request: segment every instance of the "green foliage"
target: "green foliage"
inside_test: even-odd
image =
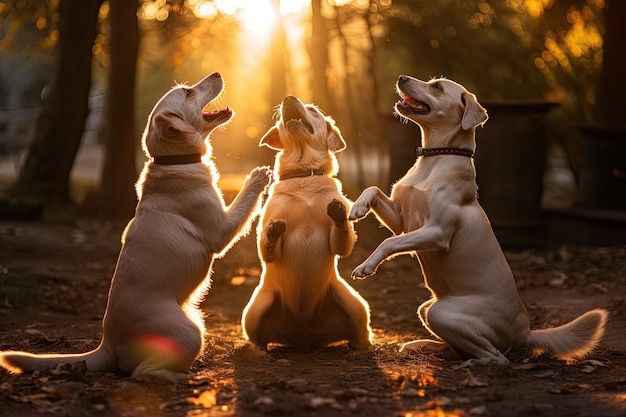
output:
[[[21,109],[38,106],[42,89],[48,80],[48,75],[53,58],[53,48],[58,37],[58,31],[56,27],[59,17],[58,10],[58,0],[8,0],[0,3],[0,108]]]
[[[585,0],[561,2],[549,0],[461,1],[394,0],[391,6],[380,11],[384,29],[377,38],[379,50],[386,68],[391,64],[398,73],[409,73],[422,78],[445,76],[459,81],[484,99],[491,100],[504,99],[513,100],[544,99],[560,102],[580,118],[589,120],[595,100],[595,91],[601,66],[603,25],[601,19],[604,1]],[[384,3],[379,0],[371,4]]]

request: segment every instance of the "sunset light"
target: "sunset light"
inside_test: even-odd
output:
[[[267,31],[275,19],[275,15],[271,5],[268,0],[260,0],[256,1],[249,1],[246,6],[242,10],[239,17],[246,29],[252,32],[258,33],[262,33]]]
[[[187,0],[187,2],[192,8],[195,15],[200,18],[214,19],[220,13],[224,15],[233,17],[240,21],[244,29],[250,32],[261,34],[267,32],[276,21],[276,12],[271,0]],[[281,0],[279,6],[279,11],[281,16],[286,16],[291,14],[300,13],[310,6],[310,0]]]

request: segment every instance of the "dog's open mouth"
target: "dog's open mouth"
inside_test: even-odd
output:
[[[415,99],[403,92],[400,92],[402,99],[397,102],[397,106],[409,112],[415,113],[423,115],[430,113],[431,109],[430,106],[426,103]]]
[[[233,112],[231,108],[227,106],[221,109],[213,110],[204,109],[202,112],[202,117],[204,121],[212,125],[217,126],[227,122],[233,117]]]
[[[305,127],[309,134],[314,134],[313,129],[311,125],[303,119],[297,118],[299,119],[292,119],[285,121],[285,125],[287,126],[295,124]]]
[[[232,110],[227,105],[227,107],[220,109],[212,111],[203,111],[202,114],[203,119],[208,122],[212,122],[217,120],[223,118],[229,119],[232,115]]]
[[[286,127],[289,127],[289,125],[297,125],[298,127],[303,126],[310,134],[314,133],[313,127],[306,119],[301,113],[299,109],[293,106],[289,106],[283,105],[282,112],[282,120]]]

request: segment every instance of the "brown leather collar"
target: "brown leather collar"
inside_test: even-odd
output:
[[[425,157],[439,155],[460,155],[472,158],[475,155],[471,149],[457,148],[427,148],[417,147],[417,156],[419,157],[421,156]]]
[[[197,163],[202,162],[202,154],[187,154],[185,155],[173,155],[157,156],[153,158],[153,163],[160,165],[169,165],[186,164]]]
[[[289,179],[293,178],[297,178],[317,176],[325,175],[325,171],[321,169],[310,169],[306,170],[290,172],[281,175],[279,178],[280,181]]]

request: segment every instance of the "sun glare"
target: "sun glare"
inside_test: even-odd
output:
[[[204,18],[213,18],[217,16],[218,10],[215,4],[212,2],[205,1],[197,3],[194,7],[194,13],[197,17]]]
[[[239,20],[247,31],[260,34],[267,32],[276,20],[276,12],[270,0],[186,0],[193,8],[194,13],[197,17],[213,19],[219,13],[224,15],[231,16]],[[285,16],[303,12],[306,8],[310,6],[310,0],[280,0],[279,12],[281,16]]]
[[[275,16],[271,4],[265,0],[248,1],[248,4],[241,12],[240,18],[245,28],[251,32],[260,33],[266,32],[273,23]]]

